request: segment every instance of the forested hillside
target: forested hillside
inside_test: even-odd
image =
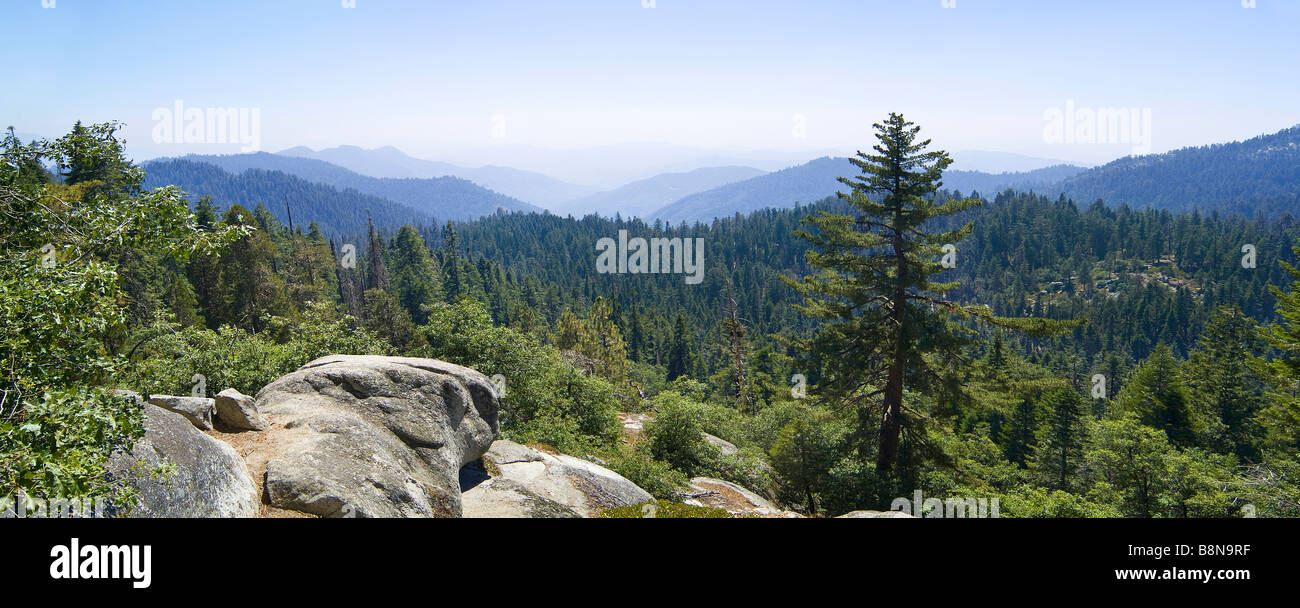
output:
[[[382,225],[398,225],[406,223],[426,223],[434,221],[434,216],[388,200],[351,190],[342,190],[280,171],[249,169],[236,173],[230,173],[214,165],[190,160],[147,162],[144,186],[150,188],[176,185],[196,200],[201,197],[211,197],[224,209],[238,204],[252,209],[260,204],[267,206],[279,221],[289,223],[286,206],[296,214],[294,221],[303,223],[316,222],[326,233],[356,232],[366,230],[368,217],[376,218]]]
[[[709,222],[716,218],[728,218],[738,213],[745,214],[765,208],[785,208],[798,203],[809,204],[834,195],[843,189],[838,180],[848,159],[825,157],[805,164],[730,184],[684,197],[650,215],[649,219],[677,223]],[[974,171],[949,171],[944,174],[944,186],[951,191],[993,193],[1008,189],[1044,191],[1053,189],[1064,179],[1085,171],[1079,167],[1061,165],[1027,172],[993,174]]]
[[[1300,125],[1271,134],[1259,136],[1245,141],[1181,149],[1163,154],[1122,158],[1064,181],[1061,185],[1063,192],[1077,200],[1088,201],[1100,199],[1113,204],[1125,203],[1183,212],[1198,210],[1204,212],[1217,211],[1251,216],[1257,214],[1275,217],[1300,210]]]
[[[1300,372],[1300,271],[1294,270],[1300,229],[1292,219],[1170,213],[1010,192],[979,200],[935,190],[951,159],[914,141],[916,126],[893,114],[876,129],[885,152],[839,161],[845,197],[690,226],[518,213],[445,223],[372,214],[379,227],[335,220],[336,235],[310,219],[320,200],[299,179],[272,172],[244,172],[220,192],[185,202],[176,189],[148,190],[107,126],[80,127],[56,142],[5,141],[1,178],[4,224],[0,359],[25,362],[4,373],[5,390],[22,394],[22,408],[0,420],[0,473],[7,485],[45,492],[55,487],[131,499],[96,473],[111,450],[129,440],[140,422],[105,389],[179,393],[196,377],[249,393],[318,356],[339,352],[440,358],[505,378],[501,425],[505,438],[595,458],[662,500],[678,500],[687,478],[704,475],[734,482],[810,516],[886,508],[898,496],[999,498],[1003,517],[1216,517],[1300,515]],[[703,239],[706,271],[699,285],[678,274],[603,273],[598,267],[597,242],[630,236]],[[645,415],[645,433],[628,439],[618,416]],[[145,167],[200,172],[217,170],[199,163],[175,161]],[[52,425],[79,429],[56,445],[39,431]],[[274,213],[288,193],[295,214],[292,229]],[[35,301],[58,304],[57,314],[31,315]],[[362,211],[369,198],[334,191]],[[83,407],[103,415],[72,426]],[[706,433],[737,448],[722,452]]]
[[[1187,213],[1194,211],[1251,216],[1258,214],[1276,218],[1300,208],[1300,127],[1295,127],[1241,142],[1180,149],[1168,153],[1124,158],[1093,169],[1062,165],[1021,173],[992,174],[973,171],[948,171],[943,175],[944,186],[952,191],[993,195],[1004,190],[1031,191],[1051,196],[1063,193],[1084,206],[1100,199],[1113,207],[1125,205]],[[839,178],[845,159],[823,158],[798,166],[689,196],[658,211],[649,217],[675,223],[713,220],[768,207],[784,208],[800,201],[806,204],[840,192]]]
[[[167,183],[181,186],[188,192],[217,197],[221,189],[231,189],[230,182],[238,181],[246,171],[279,172],[342,191],[351,189],[370,197],[384,199],[438,219],[466,220],[495,213],[499,210],[541,212],[539,208],[486,189],[462,179],[451,177],[420,179],[375,178],[361,175],[323,161],[258,153],[254,154],[219,156],[191,156],[183,159],[150,161],[144,165],[152,177],[147,185],[156,186],[169,179]],[[184,165],[185,173],[172,173],[179,162],[212,165],[230,173],[230,177]]]

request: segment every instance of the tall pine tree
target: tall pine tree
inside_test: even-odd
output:
[[[932,219],[955,215],[980,204],[978,199],[938,199],[943,171],[954,161],[944,151],[925,151],[931,141],[917,139],[920,128],[894,113],[884,122],[874,125],[878,141],[873,154],[861,153],[849,160],[862,174],[839,180],[852,190],[839,196],[858,211],[854,216],[821,211],[804,222],[813,229],[796,232],[813,246],[805,258],[820,273],[797,280],[785,279],[805,300],[798,310],[823,324],[812,339],[792,341],[794,346],[818,359],[826,375],[818,390],[828,399],[854,407],[858,421],[857,438],[860,454],[870,454],[869,437],[876,437],[876,473],[891,478],[904,426],[923,417],[905,417],[905,399],[908,391],[928,394],[948,403],[961,398],[961,388],[952,368],[973,333],[957,323],[972,317],[1035,334],[1058,333],[1078,324],[1042,320],[997,318],[985,306],[962,306],[944,296],[958,284],[934,282],[932,277],[946,270],[943,257],[956,255],[952,246],[972,232],[971,223],[953,230],[932,231]]]

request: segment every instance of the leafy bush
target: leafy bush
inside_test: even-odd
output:
[[[601,513],[602,518],[626,518],[630,519],[647,518],[663,518],[667,519],[688,518],[732,518],[732,515],[723,509],[708,507],[700,507],[662,500],[607,510]]]
[[[859,510],[877,510],[888,507],[888,503],[894,493],[892,489],[882,485],[872,464],[865,463],[856,455],[850,455],[837,462],[827,473],[824,491],[820,495],[821,501],[820,510],[831,517]]]
[[[678,498],[678,492],[686,487],[688,482],[687,476],[667,463],[653,459],[643,448],[620,445],[618,450],[609,460],[607,467],[648,492],[657,498],[667,500],[674,500]]]
[[[1122,518],[1122,514],[1115,506],[1093,502],[1082,496],[1063,491],[1025,485],[999,497],[999,517],[1026,518]]]
[[[129,450],[143,431],[143,411],[129,399],[89,389],[70,390],[46,391],[22,402],[22,416],[16,421],[0,420],[0,489],[23,489],[28,495],[50,498],[73,498],[102,497],[117,505],[126,505],[133,501],[135,493],[129,486],[115,483],[104,475],[105,464],[117,449]]]
[[[417,329],[428,344],[414,350],[412,355],[437,358],[473,368],[489,376],[500,374],[506,380],[500,423],[505,434],[520,442],[538,441],[551,444],[565,452],[576,453],[616,442],[621,429],[613,385],[603,379],[583,374],[567,363],[556,348],[542,345],[536,337],[508,328],[495,326],[484,303],[468,299],[462,299],[453,305],[440,304],[429,308],[429,322]]]
[[[654,419],[646,423],[644,433],[651,455],[654,459],[669,463],[674,468],[692,477],[707,469],[710,462],[718,458],[717,449],[703,439],[702,424],[704,406],[672,391],[666,391],[656,396],[653,403],[656,414]]]
[[[774,475],[774,471],[765,454],[757,447],[748,446],[740,448],[737,453],[729,455],[717,454],[715,458],[709,460],[701,473],[706,476],[732,482],[771,499],[777,499],[777,481]]]
[[[0,487],[5,494],[17,490],[48,499],[109,499],[121,504],[130,502],[134,494],[122,483],[105,477],[103,468],[114,450],[130,446],[143,432],[140,409],[128,400],[109,397],[88,387],[108,381],[125,363],[117,348],[126,331],[125,299],[116,262],[127,252],[182,260],[195,251],[217,251],[241,235],[238,229],[201,230],[181,193],[173,187],[141,192],[142,173],[125,159],[122,142],[114,136],[120,125],[109,123],[86,127],[78,123],[69,134],[57,140],[24,144],[11,134],[0,143],[0,268],[0,424]],[[57,183],[45,166],[59,167],[63,183]]]
[[[231,387],[251,396],[271,382],[315,359],[332,354],[387,354],[392,347],[364,329],[353,329],[350,317],[337,313],[332,304],[312,303],[299,323],[276,317],[269,318],[265,332],[255,334],[229,326],[223,326],[215,331],[193,327],[165,333],[148,344],[145,358],[134,366],[134,389],[153,394],[190,394],[196,373],[202,375],[211,393]]]

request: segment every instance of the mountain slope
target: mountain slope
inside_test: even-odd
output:
[[[1181,149],[1162,154],[1122,158],[1064,181],[1062,188],[1067,195],[1078,201],[1103,200],[1111,205],[1126,204],[1141,207],[1154,207],[1171,211],[1214,210],[1251,216],[1261,213],[1272,216],[1300,209],[1300,125],[1240,142]]]
[[[380,178],[430,178],[451,176],[467,180],[484,187],[517,199],[548,208],[558,204],[595,193],[595,188],[568,183],[540,173],[498,166],[487,166],[472,168],[414,158],[393,147],[386,147],[368,150],[353,146],[342,146],[317,151],[304,147],[291,148],[277,153],[282,156],[313,159],[331,163],[365,176]]]
[[[239,173],[252,169],[284,172],[310,181],[340,189],[350,189],[407,206],[441,220],[466,220],[494,213],[499,207],[509,211],[538,212],[542,209],[481,187],[462,179],[451,177],[420,179],[376,178],[362,175],[324,161],[262,153],[216,156],[187,156],[182,159],[215,165],[231,173]]]
[[[581,217],[593,212],[609,217],[619,214],[623,217],[645,217],[671,203],[687,196],[729,184],[764,175],[764,171],[749,167],[733,166],[698,169],[682,173],[668,173],[631,183],[617,189],[596,194],[560,205],[552,209],[559,215],[570,214]]]
[[[766,207],[788,208],[798,203],[810,203],[834,194],[842,186],[835,180],[839,176],[848,174],[851,167],[845,159],[825,157],[804,164],[685,197],[651,214],[650,220],[661,220],[671,223],[702,221],[707,222],[716,217],[728,217],[737,213],[745,214]]]
[[[315,221],[325,234],[354,234],[366,231],[368,215],[380,226],[427,225],[435,219],[427,214],[397,203],[351,190],[341,190],[282,172],[251,169],[235,174],[212,164],[185,159],[146,162],[142,167],[146,172],[145,186],[149,188],[176,185],[189,194],[192,203],[202,196],[212,196],[218,208],[225,209],[237,203],[251,210],[259,203],[265,204],[278,220],[287,223],[285,201],[292,206],[295,226],[304,226]]]
[[[847,187],[837,181],[837,177],[855,175],[858,170],[845,158],[823,157],[808,163],[685,197],[651,214],[650,219],[672,223],[701,221],[707,222],[717,217],[728,217],[738,213],[744,214],[763,208],[787,208],[799,203],[810,203],[831,196]],[[1084,169],[1065,165],[1023,173],[992,174],[951,170],[945,174],[944,188],[969,193],[975,190],[989,195],[1008,188],[1027,190],[1047,190],[1051,185]]]

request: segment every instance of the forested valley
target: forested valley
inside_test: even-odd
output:
[[[771,209],[695,225],[503,211],[474,221],[444,222],[377,205],[368,223],[349,201],[301,186],[303,197],[245,205],[165,188],[145,190],[143,170],[127,160],[114,124],[77,126],[65,138],[34,142],[5,138],[0,173],[0,391],[0,485],[48,495],[101,495],[129,503],[132,491],[101,474],[108,455],[140,434],[140,414],[110,390],[186,394],[195,379],[251,394],[316,357],[338,353],[441,358],[503,379],[502,437],[591,458],[671,504],[689,478],[705,475],[738,483],[809,517],[888,509],[896,497],[997,497],[1002,517],[1300,517],[1300,243],[1295,218],[1171,212],[1019,192],[961,193],[941,189],[948,157],[925,147],[912,124],[895,115],[878,127],[878,148],[843,164],[843,196],[791,209]],[[697,286],[677,274],[598,273],[595,243],[623,232],[641,238],[703,239],[705,276]],[[645,432],[629,439],[620,418],[646,414]],[[291,222],[319,204],[337,212],[331,220]]]

